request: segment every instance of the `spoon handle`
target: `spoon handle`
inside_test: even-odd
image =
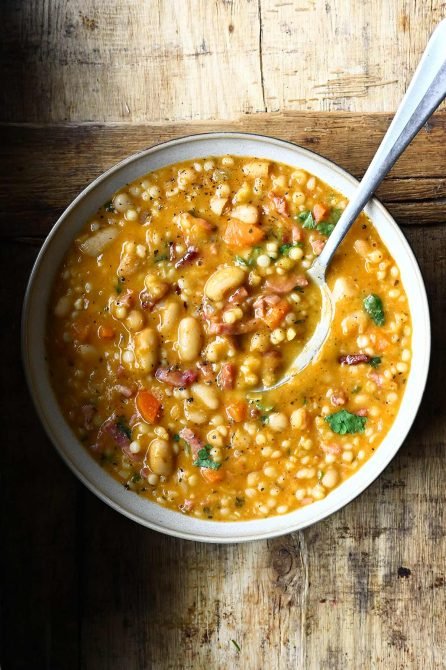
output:
[[[383,179],[407,146],[446,96],[446,18],[437,27],[430,39],[417,69],[391,124],[357,189],[335,227],[322,252],[313,265],[312,272],[323,277],[334,253],[353,223]]]

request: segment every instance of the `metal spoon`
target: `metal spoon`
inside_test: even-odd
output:
[[[308,273],[313,281],[320,288],[322,300],[321,318],[312,336],[283,377],[275,385],[258,389],[258,392],[268,391],[282,386],[314,360],[327,338],[334,313],[334,301],[326,282],[326,271],[334,254],[352,225],[383,179],[411,141],[446,96],[446,18],[438,25],[431,38],[410,84],[391,124],[355,193],[340,218],[320,255],[314,262]]]

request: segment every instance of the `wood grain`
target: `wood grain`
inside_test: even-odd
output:
[[[271,135],[293,141],[334,161],[358,177],[362,176],[390,122],[392,116],[383,114],[308,113],[245,116],[236,123],[205,123],[133,125],[106,125],[85,124],[78,126],[61,124],[49,126],[17,125],[3,124],[0,128],[0,141],[5,169],[2,178],[4,188],[0,196],[0,236],[4,238],[32,237],[45,235],[68,203],[92,180],[119,160],[150,145],[180,136],[215,130],[236,130]],[[437,113],[408,148],[378,191],[378,195],[401,225],[426,225],[444,222],[446,218],[446,183],[444,155],[446,128],[446,113]]]
[[[210,546],[169,538],[147,530],[118,515],[85,490],[61,462],[41,428],[30,403],[19,364],[19,317],[24,285],[42,238],[61,209],[90,179],[128,153],[161,139],[185,133],[185,125],[169,126],[100,126],[4,127],[1,137],[3,176],[7,194],[0,207],[4,238],[1,248],[1,306],[12,327],[0,329],[4,376],[4,444],[0,452],[3,477],[2,573],[3,657],[5,669],[28,668],[107,670],[199,670],[208,668],[249,670],[295,668],[299,670],[411,670],[443,668],[446,651],[444,616],[446,604],[446,498],[445,494],[446,430],[442,403],[446,357],[444,343],[446,267],[446,227],[418,218],[404,221],[403,229],[414,249],[426,281],[433,322],[433,361],[428,386],[417,421],[395,460],[359,499],[317,526],[274,540],[237,546]],[[388,116],[292,115],[248,118],[233,127],[277,134],[316,147],[359,175],[389,120]],[[394,202],[398,184],[397,205],[422,211],[425,202],[440,193],[434,223],[445,221],[443,158],[438,146],[444,136],[444,115],[438,115],[421,138],[423,152],[414,150],[400,163],[383,196]],[[356,129],[365,129],[362,142],[352,140]],[[350,127],[351,141],[334,142],[334,138],[345,138]],[[220,128],[220,124],[205,124],[198,129]]]
[[[5,83],[0,89],[0,120],[48,122],[120,121],[145,122],[219,118],[234,120],[241,114],[290,110],[309,111],[395,111],[434,27],[445,15],[445,0],[422,2],[415,0],[363,0],[351,3],[344,0],[193,0],[27,0],[9,0],[1,3],[2,46],[0,61]]]

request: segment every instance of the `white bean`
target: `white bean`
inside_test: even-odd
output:
[[[179,356],[182,361],[190,362],[198,357],[201,349],[202,341],[202,332],[199,322],[193,317],[185,317],[180,322],[178,328],[177,348]]]
[[[203,383],[196,383],[191,386],[192,394],[198,399],[207,407],[210,409],[215,410],[219,407],[219,400],[215,389]]]
[[[204,292],[209,299],[217,302],[223,300],[227,293],[238,288],[244,282],[246,275],[242,268],[234,266],[228,266],[217,269],[208,279],[204,288]]]
[[[151,328],[146,328],[134,336],[134,342],[136,359],[139,366],[141,368],[146,372],[152,371],[158,363],[159,355],[159,343],[157,334],[155,330]]]
[[[167,440],[156,438],[151,443],[149,447],[149,466],[153,473],[157,475],[164,476],[170,475],[173,470],[174,460],[173,450],[170,444]]]

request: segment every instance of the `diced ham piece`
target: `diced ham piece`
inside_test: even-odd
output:
[[[115,444],[116,444],[131,461],[139,461],[144,456],[143,452],[135,454],[130,451],[131,440],[129,438],[119,425],[116,415],[112,414],[101,426],[98,432],[96,443],[92,447],[93,451],[101,452],[104,447],[104,439],[107,434]]]
[[[348,398],[344,391],[340,390],[333,392],[330,399],[333,406],[341,406],[345,405],[348,399]]]
[[[189,386],[197,380],[198,376],[198,372],[195,370],[189,370],[183,371],[161,367],[156,370],[155,375],[157,380],[178,388],[184,388]]]
[[[382,388],[385,379],[383,375],[377,372],[373,371],[372,371],[366,376],[374,381],[379,388]]]
[[[300,242],[302,241],[303,237],[303,232],[301,228],[297,226],[293,226],[292,229],[291,238],[293,243]]]
[[[224,363],[221,367],[220,371],[217,378],[217,383],[220,388],[225,390],[234,388],[235,379],[236,375],[236,366],[231,363]]]
[[[363,363],[370,363],[370,357],[366,354],[359,353],[357,354],[351,354],[343,355],[338,358],[338,363],[345,365],[357,365]]]
[[[248,292],[245,287],[239,287],[233,294],[229,296],[228,301],[228,303],[235,304],[233,305],[238,305],[243,304],[243,303],[246,299],[248,296]]]
[[[283,196],[273,196],[272,199],[273,202],[276,210],[279,214],[284,216],[289,217],[288,204],[286,200]]]
[[[207,335],[237,335],[244,334],[256,331],[261,326],[260,322],[257,318],[249,319],[245,321],[238,321],[233,324],[228,324],[220,321],[215,317],[207,320]]]
[[[364,417],[368,416],[368,409],[366,408],[360,408],[356,413],[357,416]]]
[[[179,506],[179,508],[183,513],[187,513],[191,511],[194,507],[194,501],[190,499],[186,499],[183,504]]]
[[[179,268],[190,263],[194,260],[199,256],[199,251],[197,247],[193,246],[189,246],[186,251],[183,257],[180,258],[175,264],[175,268]]]
[[[329,445],[321,444],[321,449],[326,453],[338,456],[342,453],[342,450],[340,446],[335,444],[327,444]]]
[[[312,239],[311,242],[310,241],[313,251],[313,253],[317,256],[321,254],[326,242],[327,241],[320,238],[316,238],[318,239]]]
[[[95,414],[96,410],[95,406],[91,404],[86,404],[81,407],[81,411],[83,416],[84,422],[84,427],[87,431],[91,431],[94,427],[92,422]]]
[[[268,309],[279,302],[280,302],[280,297],[275,294],[268,294],[266,295],[261,295],[255,300],[253,304],[255,317],[259,319],[263,319],[266,315]]]
[[[200,372],[200,375],[203,381],[210,381],[214,380],[215,376],[215,374],[212,367],[212,364],[208,363],[203,363],[201,362],[196,364]]]
[[[193,457],[195,458],[198,456],[198,452],[203,449],[205,445],[203,441],[195,435],[195,433],[189,428],[185,427],[179,432],[179,436],[188,444],[191,449]]]
[[[290,275],[277,276],[273,278],[268,278],[265,284],[266,288],[278,294],[286,294],[297,287],[303,288],[309,285],[308,279],[303,275],[290,274]]]

